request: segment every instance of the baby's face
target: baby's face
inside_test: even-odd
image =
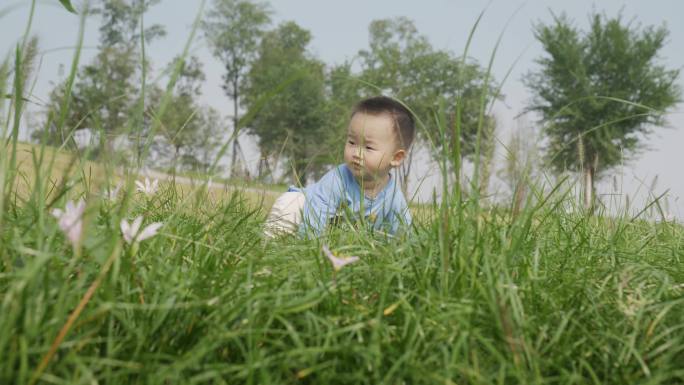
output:
[[[398,145],[394,127],[394,123],[390,115],[384,113],[375,115],[358,112],[352,116],[348,129],[347,141],[345,145],[344,158],[347,165],[358,181],[372,181],[387,176],[391,168],[399,166],[405,153]]]

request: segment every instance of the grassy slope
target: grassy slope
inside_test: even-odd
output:
[[[514,220],[498,210],[463,217],[461,224],[447,231],[440,220],[417,225],[409,238],[389,241],[360,231],[336,231],[321,238],[306,240],[288,238],[270,242],[262,241],[260,227],[264,212],[237,193],[211,198],[196,190],[186,193],[166,186],[151,200],[124,196],[113,204],[89,197],[83,246],[73,250],[43,207],[7,202],[0,239],[0,376],[0,383],[28,383],[75,308],[101,274],[102,279],[39,378],[46,383],[172,384],[199,383],[578,383],[680,383],[684,381],[684,230],[676,225],[564,214],[554,198],[535,211],[530,207]],[[145,222],[164,221],[162,234],[131,248],[120,237],[119,220],[145,214]],[[340,254],[361,256],[361,261],[335,274],[321,252],[323,242]],[[454,206],[446,214],[456,221]]]
[[[29,143],[18,143],[17,150],[17,173],[15,185],[21,199],[27,199],[35,187],[36,176],[47,181],[49,189],[48,198],[59,189],[59,185],[66,180],[85,182],[84,184],[75,183],[76,187],[84,186],[91,193],[99,193],[108,183],[113,185],[124,182],[125,177],[112,167],[107,168],[102,164],[81,159],[78,155],[68,151],[62,151],[48,146],[43,148]],[[235,189],[242,190],[246,199],[254,207],[270,208],[277,195],[274,190],[265,185],[259,185],[239,183],[234,182],[227,186],[222,186],[218,183],[214,183],[209,189],[211,199],[225,199]],[[174,186],[182,194],[188,194],[196,188],[188,183],[178,183]],[[201,185],[206,176],[192,182]],[[35,166],[41,163],[41,167]],[[79,192],[83,192],[82,188]]]
[[[51,147],[41,147],[28,143],[19,143],[17,150],[17,162],[18,174],[16,178],[16,184],[20,197],[27,199],[34,187],[37,172],[40,168],[40,175],[48,180],[52,192],[65,178],[86,180],[92,192],[96,192],[104,188],[109,180],[113,180],[113,184],[122,183],[122,177],[113,169],[108,169],[99,163],[80,159],[76,154],[68,151],[60,151]],[[230,195],[233,190],[240,190],[253,207],[260,207],[265,211],[269,210],[279,193],[286,191],[286,185],[271,185],[233,180],[219,180],[214,181],[213,185],[209,189],[211,199],[224,199]],[[418,220],[425,221],[430,215],[429,207],[424,204],[411,204],[411,211]],[[178,174],[186,179],[192,178],[200,186],[207,176],[191,173],[193,174]],[[184,183],[179,183],[174,187],[184,194],[190,193],[194,188]],[[43,151],[42,167],[36,167]]]

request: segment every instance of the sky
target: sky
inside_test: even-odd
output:
[[[499,38],[501,39],[494,58],[493,73],[497,80],[502,80],[507,72],[513,68],[503,87],[504,101],[494,107],[502,143],[518,125],[516,119],[529,102],[530,95],[523,85],[523,79],[530,71],[536,69],[535,60],[544,53],[531,28],[536,23],[550,23],[554,14],[566,13],[581,28],[588,26],[588,14],[594,10],[612,17],[621,13],[624,19],[641,26],[666,25],[670,32],[666,45],[660,52],[661,63],[670,68],[682,69],[684,63],[684,24],[680,21],[684,10],[684,2],[677,0],[646,1],[642,0],[545,0],[494,0],[490,1],[476,0],[365,0],[271,0],[273,27],[281,22],[292,20],[312,32],[311,52],[327,63],[334,64],[354,59],[358,51],[368,47],[368,24],[375,19],[404,16],[413,20],[419,32],[426,35],[435,48],[449,50],[457,54],[462,52],[471,28],[483,10],[484,15],[474,36],[469,54],[483,65],[488,63]],[[647,149],[611,172],[619,182],[619,192],[630,195],[635,206],[642,205],[653,195],[657,196],[667,191],[668,212],[684,221],[684,104],[679,103],[667,117],[668,128],[659,128],[643,142]],[[39,35],[42,60],[32,96],[39,100],[44,99],[55,81],[60,78],[60,64],[68,69],[71,62],[78,29],[78,17],[63,10],[56,0],[38,0],[31,32]],[[175,56],[181,53],[201,4],[200,0],[163,0],[145,15],[145,25],[164,24],[168,36],[147,47],[147,54],[156,68],[162,68]],[[203,63],[207,78],[203,90],[203,101],[226,115],[231,111],[230,102],[221,89],[222,66],[211,54],[201,33],[192,44],[191,53],[198,56]],[[0,58],[10,53],[26,29],[30,0],[0,0],[0,19]],[[99,19],[91,18],[87,22],[81,63],[88,63],[96,53]],[[431,188],[439,183],[429,162],[421,162],[418,174],[427,176],[416,196],[425,199],[431,197]],[[257,155],[250,143],[246,143],[248,162],[255,166]],[[612,192],[613,182],[599,183],[599,194]],[[677,82],[684,90],[684,72]],[[207,0],[204,11],[208,11],[212,2]]]

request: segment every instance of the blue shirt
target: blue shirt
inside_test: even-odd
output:
[[[329,171],[317,182],[304,188],[290,187],[288,191],[297,191],[305,194],[305,202],[302,221],[299,227],[299,234],[313,233],[315,235],[320,235],[332,219],[344,209],[357,215],[363,210],[364,217],[371,222],[373,229],[395,234],[402,225],[409,226],[411,222],[411,217],[406,200],[394,177],[390,176],[389,181],[380,193],[374,198],[365,197],[360,186],[346,164],[342,164]]]

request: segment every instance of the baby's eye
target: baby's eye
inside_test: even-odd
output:
[[[350,140],[347,142],[352,145],[356,144],[353,142],[355,141]]]
[[[374,150],[374,148],[370,146],[366,146],[366,149],[369,150]]]

